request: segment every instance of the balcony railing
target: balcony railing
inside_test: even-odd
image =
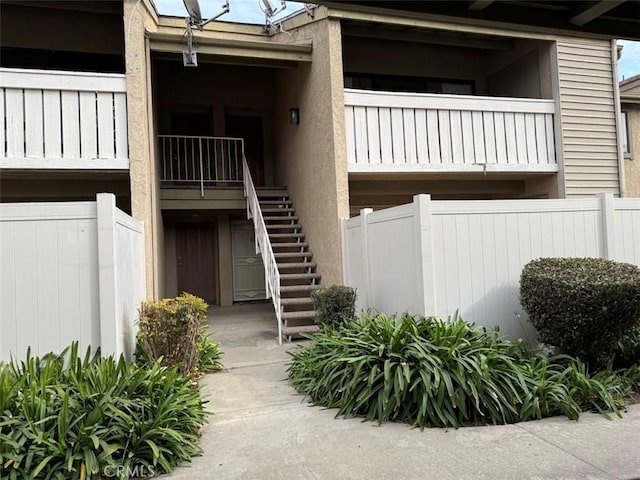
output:
[[[514,172],[557,172],[553,120],[555,105],[553,100],[406,93],[345,90],[345,111],[348,167],[349,172]]]
[[[0,111],[4,114],[3,125],[0,129],[0,168],[21,169],[129,169],[127,134],[126,85],[125,75],[96,73],[0,68]]]
[[[244,143],[243,139],[230,137],[214,137],[158,135],[161,160],[161,180],[165,185],[186,186],[199,186],[204,197],[204,187],[217,186],[241,186],[243,179],[243,162]]]

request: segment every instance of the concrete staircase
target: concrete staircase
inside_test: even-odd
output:
[[[319,329],[314,322],[315,314],[311,298],[311,292],[320,286],[320,274],[316,273],[316,264],[313,260],[313,255],[310,250],[297,215],[286,189],[278,189],[258,188],[256,192],[265,224],[277,264],[280,279],[282,334],[288,341],[302,333],[316,333]]]

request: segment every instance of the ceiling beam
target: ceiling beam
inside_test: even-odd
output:
[[[478,11],[482,10],[489,6],[495,0],[473,0],[468,7],[469,10]]]
[[[612,9],[623,3],[626,0],[600,0],[593,3],[569,19],[569,22],[574,25],[579,26],[585,25]]]

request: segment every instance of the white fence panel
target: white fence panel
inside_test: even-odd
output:
[[[144,297],[143,237],[141,224],[116,209],[113,194],[99,194],[96,202],[0,204],[0,361],[8,359],[10,355],[21,359],[30,346],[33,354],[42,354],[52,351],[58,352],[76,339],[83,350],[88,345],[102,348],[104,353],[132,353],[133,344],[131,338],[137,306]],[[112,228],[116,233],[111,256],[105,256],[105,241],[98,233],[108,227],[109,219],[105,220],[103,211],[114,211]],[[119,289],[102,281],[104,271],[115,271]]]
[[[33,353],[45,353],[51,351],[57,351],[77,339],[82,346],[99,345],[100,337],[98,310],[98,263],[96,237],[96,208],[95,203],[42,204],[10,204],[0,205],[0,279],[0,360],[6,360],[10,354],[22,358],[30,345]]]
[[[362,247],[363,235],[361,217],[357,218],[347,219],[343,220],[342,240],[343,244],[343,251],[349,250],[350,255],[343,255],[343,272],[349,277],[345,277],[345,284],[356,286],[362,286],[368,277],[364,271],[365,265],[363,253],[367,250]],[[359,293],[357,299],[357,309],[365,308],[367,304],[367,300],[364,296],[368,290],[364,286]]]
[[[432,203],[433,247],[435,253],[436,315],[446,318],[457,310],[463,318],[488,326],[498,325],[504,334],[513,337],[535,338],[533,330],[527,322],[518,300],[519,279],[522,267],[531,260],[540,257],[558,257],[563,256],[596,257],[602,254],[599,198],[566,202],[565,200],[528,200],[504,202],[459,202],[445,201]]]
[[[418,277],[419,272],[416,266],[416,238],[418,233],[412,204],[387,209],[369,214],[366,227],[369,247],[367,258],[369,264],[368,273],[370,280],[368,291],[370,297],[376,299],[375,307],[383,311],[390,311],[394,305],[400,304],[405,305],[406,310],[413,313],[420,311],[419,300],[419,290],[421,286]],[[393,252],[394,263],[388,262],[388,257]]]
[[[523,265],[538,257],[603,257],[640,265],[640,199],[615,199],[609,193],[598,198],[571,200],[465,201],[445,201],[431,202],[427,195],[416,196],[413,204],[375,212],[364,210],[360,216],[343,221],[343,263],[345,284],[357,287],[360,300],[359,307],[378,309],[387,313],[408,311],[415,314],[434,315],[445,318],[458,312],[465,320],[488,326],[499,326],[505,335],[533,342],[536,336],[519,303],[519,279]],[[350,233],[360,224],[360,237]]]
[[[0,108],[4,116],[2,135],[7,141],[6,147],[0,148],[0,168],[111,169],[128,169],[126,93],[126,75],[116,74],[6,68],[0,68],[0,95],[3,99],[4,108]]]
[[[116,257],[117,261],[116,276],[116,315],[117,327],[116,338],[122,338],[122,347],[125,352],[135,351],[135,340],[137,329],[138,308],[141,300],[145,298],[144,237],[143,227],[141,223],[133,219],[120,210],[116,210]]]
[[[615,254],[612,258],[616,260],[630,263],[640,265],[640,199],[616,199],[613,207],[615,248],[614,249]]]

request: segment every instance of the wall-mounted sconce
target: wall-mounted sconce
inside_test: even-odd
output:
[[[290,123],[294,125],[298,125],[300,122],[300,115],[299,108],[295,107],[289,109],[290,121]]]

